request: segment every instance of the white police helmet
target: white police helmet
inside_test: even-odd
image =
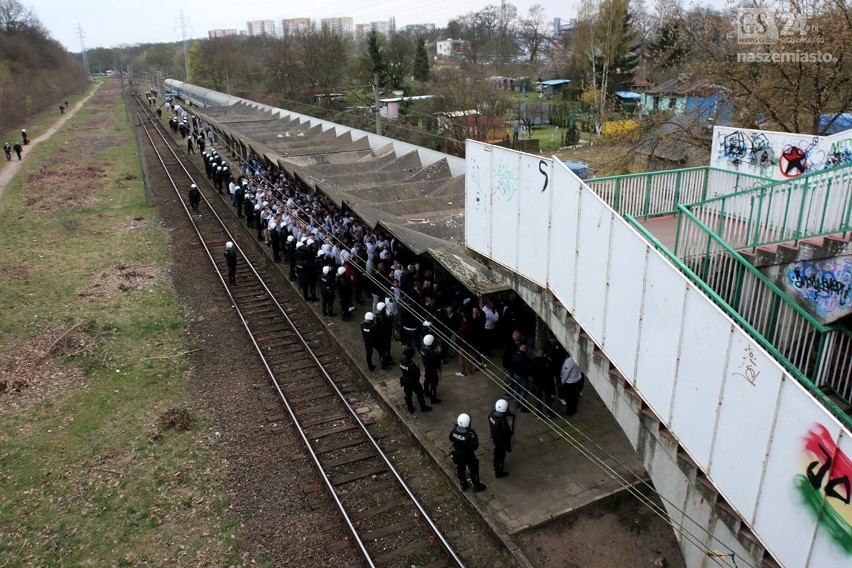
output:
[[[287,238],[287,242],[289,243],[294,241],[295,239],[293,235],[289,235]]]
[[[315,241],[314,240],[313,238],[308,238],[307,241],[307,245],[309,246],[313,245]]]
[[[191,186],[191,188],[197,188],[197,186],[194,182]]]
[[[386,305],[384,302],[378,302],[376,306],[377,311],[382,311],[385,309]]]
[[[277,225],[275,222],[271,222],[268,227],[269,230],[275,230],[277,229]]]
[[[337,269],[337,275],[341,275],[345,274],[346,270],[344,266],[343,268],[342,266]]]
[[[431,347],[433,344],[435,339],[433,335],[430,334],[423,337],[423,344],[428,347]]]
[[[463,413],[458,416],[457,421],[457,425],[462,428],[467,428],[470,426],[471,420],[468,414]]]
[[[296,245],[297,250],[298,249],[302,247],[303,246],[304,246],[302,242],[298,242]]]
[[[495,411],[503,413],[507,412],[509,406],[508,402],[504,399],[500,399],[496,402],[495,407]]]
[[[322,251],[321,250],[317,251],[317,258],[323,257],[326,254]]]
[[[227,241],[225,247],[226,245],[226,249],[231,249],[234,247],[234,243],[230,241]]]
[[[330,272],[331,268],[330,266],[324,266],[322,272],[323,270],[323,274],[326,275]]]
[[[371,322],[373,321],[375,316],[374,315],[372,312],[366,312],[364,318],[366,322]]]

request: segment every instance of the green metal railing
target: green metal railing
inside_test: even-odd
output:
[[[765,178],[711,167],[696,167],[692,168],[597,178],[586,180],[586,185],[591,189],[619,214],[643,217],[675,213],[677,204],[698,202],[721,194],[739,191],[766,182]]]
[[[807,238],[836,233],[845,233],[852,229],[852,163],[787,180],[770,182],[753,189],[732,193],[684,205],[688,210],[705,225],[709,227],[733,248],[742,249],[783,242],[798,241]],[[681,248],[690,248],[691,239],[704,240],[700,230],[696,235],[678,229],[675,253],[680,253]]]
[[[849,401],[852,391],[852,334],[820,324],[797,306],[791,305],[785,295],[770,281],[706,227],[708,255],[697,262],[687,263],[668,249],[645,228],[634,216],[625,215],[625,219],[651,243],[691,281],[777,360],[847,428],[852,430],[852,419],[822,392],[820,386],[827,385],[844,400]],[[713,267],[728,263],[733,267],[726,280],[733,281],[721,286],[712,277]],[[684,217],[690,216],[690,222],[701,223],[684,210]],[[743,314],[739,311],[742,306],[748,307]]]
[[[729,243],[699,219],[686,206],[680,205],[679,229],[692,236],[687,244],[679,243],[680,249],[672,253],[712,290],[758,334],[772,344],[788,363],[816,385],[830,388],[848,402],[852,402],[852,385],[849,380],[852,373],[852,333],[843,328],[824,325],[795,302],[773,282],[749,262]]]

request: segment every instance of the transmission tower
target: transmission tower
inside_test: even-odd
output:
[[[77,35],[80,39],[81,47],[82,58],[85,70],[87,75],[91,77],[91,72],[88,60],[87,53],[84,40],[85,34],[84,30],[78,21]]]
[[[184,16],[183,12],[181,10],[180,15],[177,19],[178,24],[177,29],[180,31],[183,44],[183,49],[185,64],[185,80],[189,81],[189,71],[188,48],[188,30],[191,30],[191,26],[189,26],[189,18]]]

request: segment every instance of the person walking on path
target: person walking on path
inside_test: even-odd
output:
[[[17,156],[19,161],[22,160],[22,150],[23,150],[22,146],[18,143],[16,143],[13,148]]]
[[[4,145],[4,152],[8,161],[12,160],[11,159],[12,146],[7,142]]]

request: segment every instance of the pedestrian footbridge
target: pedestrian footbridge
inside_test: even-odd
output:
[[[465,241],[468,249],[478,255],[525,299],[579,361],[589,379],[642,458],[670,516],[689,566],[844,566],[852,563],[852,423],[847,412],[852,386],[852,335],[844,325],[829,321],[849,313],[852,260],[848,243],[852,212],[851,165],[828,167],[785,181],[730,168],[710,167],[581,181],[559,162],[468,140],[466,159]],[[756,254],[771,255],[782,247],[802,249],[759,268],[750,262]]]

